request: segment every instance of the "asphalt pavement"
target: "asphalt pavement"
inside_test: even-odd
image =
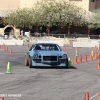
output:
[[[40,67],[34,68],[29,68],[24,65],[24,58],[25,54],[28,50],[27,44],[26,44],[22,46],[8,46],[8,51],[4,51],[3,49],[0,49],[0,97],[4,97],[4,100],[84,100],[85,94],[87,92],[89,92],[90,100],[97,100],[98,93],[100,89],[100,70],[97,70],[97,66],[99,59],[89,61],[89,58],[91,50],[94,50],[94,52],[99,52],[100,50],[96,50],[95,48],[78,48],[78,54],[79,56],[82,55],[82,57],[86,54],[88,58],[88,62],[84,62],[77,64],[72,63],[74,62],[75,52],[76,48],[72,48],[68,45],[66,45],[66,47],[68,51],[68,56],[71,57],[72,66],[68,69],[62,68],[38,68]],[[11,72],[13,74],[6,74],[7,67],[7,63],[10,62]],[[9,50],[12,49],[12,54],[9,53]]]

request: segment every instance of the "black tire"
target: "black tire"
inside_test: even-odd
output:
[[[26,55],[25,60],[25,66],[29,66],[29,59]]]
[[[29,58],[29,68],[30,68],[34,67],[32,65],[32,60],[33,59]]]
[[[68,69],[69,68],[68,63],[68,58],[66,61],[66,68]]]

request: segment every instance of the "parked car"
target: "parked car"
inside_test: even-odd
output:
[[[68,58],[66,52],[63,51],[58,44],[50,43],[37,43],[33,45],[32,46],[26,54],[25,57],[25,65],[28,66],[29,66],[29,68],[37,66],[55,66],[53,67],[58,66],[62,66],[68,68]]]

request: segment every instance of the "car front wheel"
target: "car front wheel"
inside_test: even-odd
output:
[[[69,68],[68,59],[66,61],[66,68],[68,69]]]
[[[29,58],[27,57],[25,57],[25,66],[29,66]]]
[[[33,59],[29,58],[29,68],[30,68],[34,67],[32,65],[32,60]]]

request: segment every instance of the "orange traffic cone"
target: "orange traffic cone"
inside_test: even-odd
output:
[[[100,70],[100,60],[98,61],[97,70]]]
[[[98,53],[96,53],[96,57],[98,60]]]
[[[2,45],[2,50],[4,47],[4,45]]]
[[[87,55],[84,55],[84,62],[87,62]]]
[[[97,59],[97,54],[95,52],[94,59]]]
[[[76,47],[76,51],[78,51],[78,47]]]
[[[2,45],[2,49],[4,49],[4,45]]]
[[[66,47],[64,46],[63,50],[66,51]]]
[[[4,51],[6,51],[6,45],[4,48]]]
[[[100,56],[100,51],[99,53],[99,58]]]
[[[66,54],[68,54],[68,50],[66,48]]]
[[[29,47],[30,49],[32,46],[32,44],[30,44]]]
[[[100,100],[100,91],[98,95],[98,100]]]
[[[79,59],[79,63],[82,63],[82,55],[80,55]]]
[[[91,53],[90,55],[90,60],[93,60]]]
[[[30,45],[28,43],[28,48],[30,48]]]
[[[77,56],[75,56],[74,59],[74,64],[77,64]]]
[[[95,49],[98,49],[98,47],[99,46],[95,45]]]
[[[98,45],[97,47],[97,51],[99,49]]]
[[[86,92],[85,95],[85,99],[83,100],[89,100],[89,92]]]
[[[4,45],[2,45],[2,50],[4,47]]]
[[[1,48],[2,50],[2,46],[1,44]]]
[[[2,45],[0,45],[0,49],[2,49]]]
[[[6,45],[6,51],[8,51],[8,47]]]
[[[12,54],[12,49],[10,49],[10,54]]]
[[[63,47],[64,52],[65,51],[65,47]]]
[[[99,51],[98,54],[98,59],[100,56],[99,55]]]
[[[4,97],[0,97],[0,100],[4,100]]]
[[[96,54],[98,60],[98,51]]]

